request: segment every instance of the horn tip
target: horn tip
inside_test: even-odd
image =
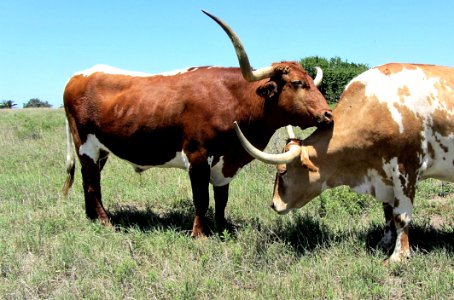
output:
[[[234,121],[233,124],[233,129],[237,132],[241,132],[241,130],[237,121]]]
[[[203,9],[201,11],[205,14],[211,18],[215,18],[212,14],[207,11]]]

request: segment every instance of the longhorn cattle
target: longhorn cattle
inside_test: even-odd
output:
[[[395,63],[373,68],[363,73],[349,83],[333,113],[333,126],[318,129],[303,141],[294,138],[294,134],[290,131],[291,138],[285,147],[284,153],[275,155],[262,152],[252,147],[237,128],[236,129],[244,145],[251,154],[265,162],[277,164],[277,170],[272,207],[277,213],[284,214],[292,209],[300,208],[327,189],[345,184],[358,193],[371,195],[383,203],[384,213],[386,222],[385,233],[378,246],[394,249],[388,261],[399,261],[410,256],[410,250],[408,236],[408,227],[412,217],[413,203],[417,182],[427,178],[434,178],[454,182],[454,68],[429,65],[401,64]]]
[[[192,235],[199,236],[206,234],[205,217],[209,204],[209,182],[213,185],[215,204],[215,216],[217,227],[222,229],[225,221],[224,212],[228,198],[229,183],[240,168],[253,160],[240,145],[233,130],[233,121],[237,119],[252,137],[254,144],[263,149],[277,128],[290,124],[304,128],[331,122],[331,109],[315,85],[321,81],[321,73],[316,76],[315,83],[297,62],[274,63],[269,67],[252,71],[245,51],[238,37],[227,25],[217,18],[205,12],[223,28],[230,38],[237,52],[240,68],[206,67],[196,67],[177,72],[153,75],[129,72],[106,66],[97,66],[74,75],[67,84],[64,93],[64,104],[67,120],[67,178],[62,192],[67,194],[73,182],[75,166],[73,143],[81,164],[86,213],[89,219],[100,219],[102,223],[109,224],[110,220],[101,200],[100,174],[110,152],[132,164],[136,171],[140,172],[154,166],[183,168],[188,171],[192,189],[195,212]]]

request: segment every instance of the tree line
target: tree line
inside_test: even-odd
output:
[[[47,101],[40,100],[39,98],[32,98],[27,102],[23,104],[23,108],[49,108],[53,106]],[[12,100],[3,100],[1,101],[0,102],[0,109],[11,109],[17,106],[17,104]]]
[[[339,99],[345,87],[349,81],[359,74],[369,69],[369,65],[358,63],[354,63],[343,60],[339,57],[336,57],[328,59],[317,56],[310,56],[312,57],[307,57],[300,60],[300,64],[306,69],[313,78],[315,75],[315,66],[318,66],[322,68],[324,73],[323,81],[319,87],[319,89],[329,103],[336,103]],[[53,106],[46,101],[44,101],[37,98],[31,98],[28,102],[23,104],[23,108],[30,108],[51,107]],[[18,105],[11,100],[2,100],[0,103],[0,109],[10,109],[15,107]]]

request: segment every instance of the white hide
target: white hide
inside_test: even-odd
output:
[[[96,164],[99,159],[100,150],[102,150],[110,152],[99,140],[94,134],[87,134],[87,139],[84,144],[82,144],[79,148],[79,155],[86,155],[90,157]]]
[[[381,103],[387,104],[388,108],[395,122],[398,124],[400,132],[403,133],[404,127],[402,116],[398,109],[400,106],[404,106],[416,114],[422,116],[428,116],[436,110],[441,109],[446,110],[446,107],[438,101],[438,93],[435,84],[440,82],[440,78],[428,78],[426,74],[419,68],[412,70],[404,68],[402,71],[387,75],[383,73],[378,69],[372,69],[360,75],[348,85],[350,85],[354,82],[360,82],[366,86],[366,97],[375,97]],[[405,91],[409,92],[409,95],[405,94]]]
[[[219,161],[214,165],[211,165],[210,158],[209,161],[211,167],[210,182],[211,182],[213,186],[223,186],[229,183],[234,178],[232,177],[225,177],[222,171],[224,164],[224,158],[220,157]],[[211,158],[211,162],[213,160],[212,156]]]
[[[185,73],[190,71],[191,72],[196,70],[199,68],[188,68],[177,70],[153,74],[142,72],[129,71],[114,67],[106,65],[98,64],[86,70],[75,73],[74,76],[81,75],[87,77],[97,72],[102,73],[114,75],[121,75],[137,77],[165,76],[171,76]]]

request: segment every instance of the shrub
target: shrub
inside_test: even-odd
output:
[[[328,59],[316,56],[304,58],[299,63],[307,70],[312,77],[315,77],[316,70],[313,67],[318,66],[322,68],[324,73],[323,81],[319,87],[319,89],[325,97],[328,102],[333,103],[337,103],[345,87],[349,81],[359,74],[370,68],[366,64],[352,63],[345,61],[338,57]]]
[[[23,108],[40,108],[42,107],[49,108],[53,106],[46,101],[43,101],[37,98],[33,98],[28,101],[28,102],[23,104]]]

